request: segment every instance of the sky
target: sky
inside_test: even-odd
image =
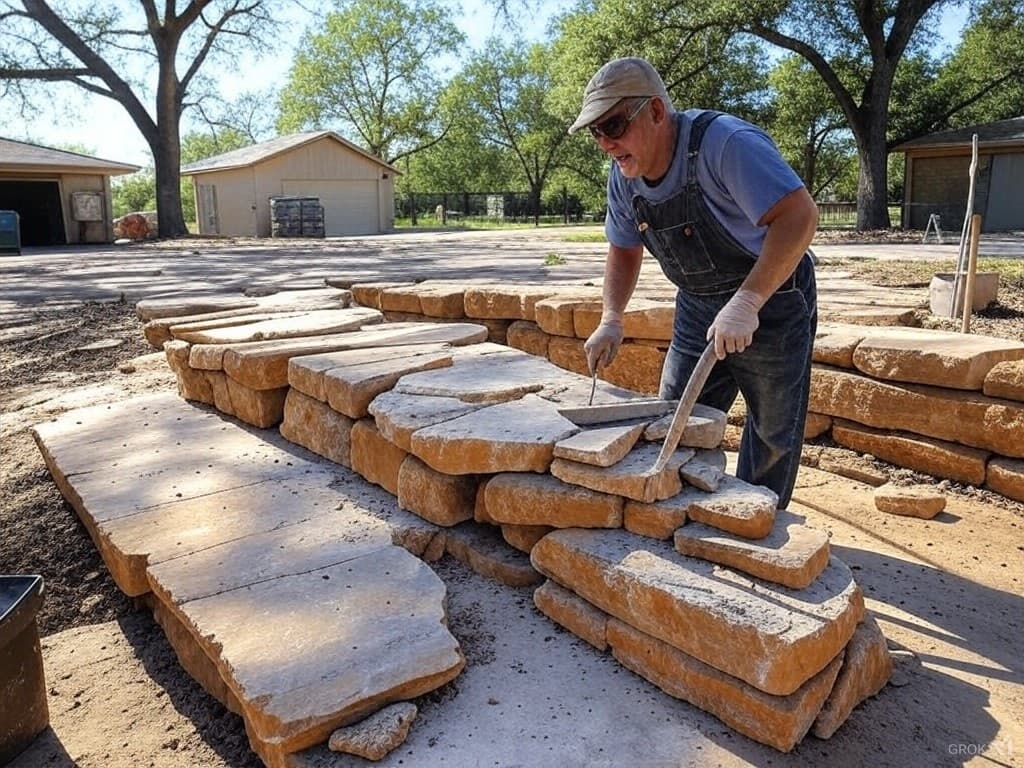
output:
[[[0,134],[9,138],[27,140],[49,146],[80,146],[96,157],[145,167],[152,165],[152,157],[147,144],[123,108],[111,99],[89,95],[72,86],[63,86],[63,101],[58,99],[51,109],[28,125],[9,119],[0,121]],[[305,24],[281,24],[293,38],[284,42],[274,56],[258,59],[244,55],[231,72],[218,72],[216,78],[222,93],[233,94],[257,88],[261,91],[270,86],[282,86],[286,79],[292,52]],[[493,34],[507,34],[492,5],[485,0],[463,0],[461,13],[453,13],[453,20],[466,36],[470,47],[478,50]],[[571,4],[562,0],[535,0],[529,13],[521,14],[517,19],[521,34],[528,40],[541,40],[545,35],[548,22],[561,10]],[[951,7],[943,16],[940,28],[943,43],[948,46],[954,45],[966,20],[967,8]],[[187,117],[181,129],[186,133],[191,127]]]

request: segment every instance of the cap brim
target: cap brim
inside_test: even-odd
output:
[[[623,99],[619,96],[612,96],[593,100],[584,105],[578,117],[568,130],[568,134],[573,134],[594,122],[611,109]]]

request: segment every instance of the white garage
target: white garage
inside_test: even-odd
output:
[[[331,131],[320,131],[284,136],[183,166],[181,175],[192,177],[194,187],[200,234],[267,237],[271,235],[271,197],[317,197],[323,208],[324,234],[328,236],[375,234],[391,231],[394,225],[394,180],[398,170]]]

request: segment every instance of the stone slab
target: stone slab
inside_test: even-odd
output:
[[[177,297],[141,299],[135,306],[136,314],[140,320],[147,321],[157,318],[167,318],[221,311],[250,309],[259,306],[257,301],[235,294],[183,298]]]
[[[606,425],[627,420],[645,420],[673,414],[678,405],[678,401],[672,400],[650,399],[639,398],[623,402],[598,403],[591,405],[574,405],[561,408],[560,413],[568,419],[581,426],[593,426]]]
[[[607,615],[570,591],[560,586],[549,578],[533,592],[534,603],[541,612],[553,621],[587,642],[600,651],[605,651],[608,647],[606,631],[608,620]]]
[[[624,502],[620,496],[600,493],[566,483],[550,475],[517,472],[498,474],[488,480],[485,492],[485,503],[488,517],[496,523],[523,526],[544,526],[552,528],[621,528]]]
[[[289,390],[288,386],[272,389],[253,389],[237,382],[231,376],[225,375],[224,380],[230,405],[226,412],[246,423],[259,428],[267,428],[279,424],[283,417],[285,399]]]
[[[225,344],[313,336],[350,331],[381,320],[381,315],[378,311],[362,307],[342,309],[315,310],[287,317],[273,317],[243,324],[226,325],[218,327],[191,329],[186,326],[172,326],[171,330],[173,337],[197,344]]]
[[[385,290],[396,288],[415,286],[415,281],[367,281],[350,283],[349,288],[355,302],[363,306],[381,310],[381,296]]]
[[[400,507],[410,511],[422,518],[442,527],[450,527],[473,518],[477,491],[476,477],[463,475],[457,476],[435,471],[414,456],[408,455],[401,463],[398,476],[397,498]]]
[[[502,536],[508,544],[522,552],[529,554],[538,541],[553,530],[553,527],[541,525],[520,525],[504,524],[500,526]],[[474,518],[479,522],[486,522],[479,519],[474,509]]]
[[[464,296],[464,307],[466,316],[472,318],[535,321],[535,306],[538,301],[573,290],[579,290],[578,287],[550,284],[531,284],[519,283],[507,287],[490,285],[467,287]]]
[[[474,572],[512,587],[531,586],[539,583],[542,578],[531,565],[529,556],[509,546],[503,539],[499,530],[491,526],[468,520],[446,531],[446,553],[467,564]]]
[[[368,406],[368,413],[373,416],[380,432],[390,441],[404,450],[411,451],[412,436],[417,431],[426,427],[463,416],[484,407],[484,403],[466,403],[456,398],[419,395],[409,395],[391,391],[377,396]]]
[[[411,702],[401,702],[387,706],[358,723],[338,729],[331,734],[328,744],[330,751],[353,754],[368,760],[375,761],[382,759],[404,742],[418,712],[416,705]]]
[[[350,437],[351,468],[368,481],[381,486],[394,496],[399,496],[399,473],[401,466],[408,454],[403,450],[389,441],[380,433],[371,419],[361,419],[353,424]]]
[[[613,384],[644,394],[655,395],[658,391],[661,371],[666,351],[660,347],[626,341],[620,348],[615,360],[608,366],[602,369],[599,375],[603,379]],[[562,368],[583,375],[590,375],[583,347],[584,339],[552,336],[548,346],[548,357],[555,364]]]
[[[812,361],[817,363],[849,369],[854,368],[853,359],[854,351],[870,329],[862,325],[855,325],[823,322],[818,324],[812,352]]]
[[[641,422],[636,424],[585,429],[555,444],[553,456],[600,467],[608,467],[621,461],[632,449],[644,431],[646,424]]]
[[[322,385],[326,399],[333,409],[355,419],[368,415],[368,406],[375,397],[390,390],[404,375],[450,367],[452,363],[452,355],[446,351],[435,352],[399,357],[356,365],[333,368],[323,374]]]
[[[653,300],[639,297],[635,297],[630,300],[623,314],[623,329],[625,338],[664,341],[671,341],[675,307],[674,302]],[[573,315],[574,323],[574,336],[585,339],[599,326],[603,306],[599,303],[577,307]]]
[[[600,289],[595,288],[590,298],[575,296],[571,297],[563,296],[556,296],[545,299],[536,303],[535,308],[536,324],[545,334],[570,337],[576,337],[574,322],[574,311],[577,307],[584,306],[596,307],[600,313],[601,301]]]
[[[720,449],[698,450],[694,457],[680,468],[680,477],[685,484],[710,493],[718,490],[725,477],[726,459],[724,451]]]
[[[676,529],[673,541],[676,550],[685,555],[697,557],[735,569],[756,577],[794,589],[802,589],[810,585],[827,566],[829,558],[829,538],[826,532],[807,526],[804,517],[780,509],[776,514],[773,528],[767,537],[754,541],[693,522]]]
[[[847,644],[864,612],[863,597],[848,567],[835,557],[812,586],[798,592],[750,578],[674,551],[669,545],[619,530],[564,529],[547,534],[530,553],[535,569],[617,619],[765,692],[782,697],[791,694],[835,659]]]
[[[994,457],[987,464],[986,487],[1004,496],[1020,501],[1024,501],[1024,461],[1000,457]]]
[[[280,428],[280,433],[285,439],[302,446],[331,461],[346,467],[351,467],[351,435],[353,420],[333,410],[329,405],[306,395],[293,388],[289,390],[285,402],[283,418]]]
[[[905,486],[898,486],[888,483],[875,489],[873,496],[875,507],[881,511],[899,515],[930,519],[942,512],[946,505],[946,495],[939,489],[928,485],[920,484]]]
[[[1024,361],[1017,360],[1000,362],[993,366],[985,378],[983,384],[983,393],[991,397],[1004,398],[1017,401],[1024,401]]]
[[[812,412],[808,412],[806,417],[803,436],[804,440],[811,440],[824,434],[832,428],[833,421],[830,416],[819,414]]]
[[[545,472],[552,463],[554,444],[579,430],[576,426],[560,416],[554,404],[531,394],[520,400],[490,406],[453,419],[422,428],[412,435],[411,452],[436,470],[450,474],[513,472]],[[444,375],[448,370],[412,375],[415,376]]]
[[[508,328],[506,334],[506,343],[511,347],[542,358],[547,358],[549,335],[542,330],[534,323],[526,321],[515,321]]]
[[[604,493],[623,496],[629,499],[649,503],[669,498],[679,493],[682,487],[679,471],[680,467],[695,456],[693,449],[677,450],[658,474],[649,474],[659,456],[661,445],[656,443],[644,443],[637,446],[621,461],[610,467],[598,467],[558,458],[551,463],[551,474],[568,483]]]
[[[719,447],[723,441],[727,420],[727,413],[698,403],[694,405],[680,438],[679,445],[685,447],[712,449]],[[651,441],[663,441],[671,426],[674,414],[669,414],[652,423],[645,429],[644,438]]]

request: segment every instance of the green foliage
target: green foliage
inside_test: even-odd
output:
[[[546,266],[557,266],[567,264],[568,260],[556,252],[549,252],[545,257],[543,264]]]
[[[156,210],[156,188],[155,175],[152,168],[147,168],[130,175],[114,178],[111,185],[114,219],[132,212],[152,211]]]
[[[305,35],[280,98],[279,131],[283,133],[333,126],[365,149],[391,163],[419,151],[437,141],[446,128],[441,124],[437,102],[442,86],[442,74],[433,63],[458,53],[465,38],[448,19],[448,9],[434,0],[339,0],[325,19],[322,32]]]

